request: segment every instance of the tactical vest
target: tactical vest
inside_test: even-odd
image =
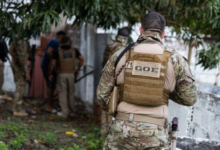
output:
[[[58,73],[74,73],[75,71],[75,51],[74,49],[66,50],[59,49],[59,58]]]
[[[125,75],[124,80],[123,95],[122,100],[126,102],[139,105],[152,106],[168,105],[169,94],[170,92],[164,88],[167,70],[168,61],[170,54],[170,52],[164,51],[164,53],[162,54],[156,54],[140,53],[134,52],[134,51],[133,47],[132,49],[126,52],[126,58]]]
[[[125,47],[126,46],[119,42],[114,42],[110,44],[109,44],[106,49],[105,49],[103,58],[103,62],[102,66],[104,67],[107,62],[112,55],[118,50]]]

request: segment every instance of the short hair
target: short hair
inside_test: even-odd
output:
[[[65,36],[67,34],[63,31],[60,31],[56,33],[57,36],[61,36],[59,35]]]
[[[141,25],[144,31],[155,31],[160,33],[161,36],[165,28],[166,22],[165,18],[160,14],[155,12],[152,12],[148,14],[143,17],[142,20]]]
[[[118,35],[124,36],[127,37],[129,36],[130,32],[128,28],[129,27],[122,27],[124,28],[120,28],[118,31]]]
[[[69,37],[68,36],[64,36],[63,38],[62,36],[61,42],[62,44],[66,44],[67,42],[71,41]]]

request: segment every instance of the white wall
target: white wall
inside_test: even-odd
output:
[[[15,92],[16,86],[15,88],[14,78],[12,70],[8,61],[4,63],[4,77],[3,88],[2,86],[3,91],[8,92]]]
[[[213,94],[201,92],[202,91],[198,91],[198,98],[196,104],[192,107],[181,106],[181,105],[175,103],[170,101],[169,113],[170,113],[169,121],[171,121],[173,117],[178,117],[179,119],[179,129],[178,136],[187,136],[195,138],[202,138],[220,142],[220,97]]]
[[[83,25],[80,27],[72,27],[68,34],[71,38],[73,42],[73,47],[78,49],[84,58],[84,64],[80,71],[79,77],[81,77],[85,74],[93,70],[94,69],[95,59],[95,41],[96,27],[90,24],[86,24],[88,25]],[[89,112],[93,112],[94,92],[94,75],[90,74],[75,84],[75,94],[77,98],[82,100],[86,105],[86,110]]]

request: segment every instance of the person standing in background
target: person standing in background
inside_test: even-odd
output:
[[[78,76],[80,69],[84,62],[84,58],[83,57],[77,49],[75,49],[71,48],[71,41],[69,37],[65,36],[64,36],[61,41],[61,46],[57,52],[55,52],[50,63],[49,70],[49,77],[50,81],[53,81],[54,77],[52,71],[56,70],[58,74],[57,81],[57,88],[59,96],[59,100],[62,111],[57,113],[59,114],[58,115],[64,118],[67,118],[70,113],[70,111],[69,106],[73,111],[73,106],[75,105],[74,92],[75,85],[74,84],[75,76]],[[77,58],[79,61],[77,69],[75,71],[75,62]]]
[[[14,116],[18,116],[22,117],[24,116],[28,116],[28,115],[22,106],[23,102],[23,98],[25,91],[26,83],[30,81],[30,73],[31,55],[31,48],[28,42],[27,41],[16,38],[16,40],[15,42],[11,42],[10,47],[10,54],[12,57],[12,61],[11,66],[12,64],[12,70],[14,75],[14,79],[16,86],[16,91],[14,97],[12,110]]]
[[[3,92],[2,87],[3,89],[4,77],[4,62],[8,61],[7,60],[7,58],[10,62],[8,55],[8,48],[5,42],[1,36],[0,39],[0,91],[1,99],[8,100],[10,100],[11,102],[12,98],[7,95],[7,94]]]
[[[54,109],[53,102],[53,98],[54,92],[56,88],[56,72],[52,72],[54,77],[54,79],[50,81],[48,77],[49,77],[49,69],[50,61],[54,53],[58,51],[59,45],[63,36],[64,36],[67,34],[63,31],[59,31],[58,33],[57,31],[56,37],[49,41],[49,42],[46,47],[42,61],[41,66],[44,77],[46,81],[47,87],[47,98],[46,111],[50,113],[57,113],[57,111],[58,110]]]
[[[123,48],[125,48],[127,43],[128,39],[130,33],[127,27],[123,27],[118,30],[118,33],[116,37],[115,41],[111,42],[113,43],[108,44],[104,52],[103,61],[102,65],[104,69],[104,67],[106,64],[108,60],[114,53]],[[108,115],[106,111],[102,111],[101,116],[101,131],[102,137],[107,136],[108,132],[108,128],[111,121],[112,117]]]

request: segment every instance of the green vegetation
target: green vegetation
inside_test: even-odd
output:
[[[0,149],[3,150],[8,150],[8,146],[3,142],[0,141]]]
[[[0,150],[8,150],[9,148],[12,150],[19,150],[23,148],[38,148],[44,150],[48,149],[71,150],[95,150],[103,148],[104,138],[102,141],[100,138],[100,128],[95,125],[90,127],[88,122],[88,127],[82,128],[74,126],[77,136],[67,135],[64,133],[69,130],[70,130],[74,127],[70,122],[66,123],[60,122],[59,123],[55,122],[45,122],[37,121],[33,124],[29,124],[23,127],[19,121],[18,123],[15,117],[11,122],[4,121],[6,122],[1,123],[0,128],[1,132],[0,133],[1,138],[0,145]],[[60,124],[66,124],[65,128]],[[56,127],[51,124],[56,124]],[[45,128],[42,130],[40,129]]]
[[[189,46],[190,52],[192,48],[202,46],[204,41],[210,44],[199,54],[199,62],[205,69],[216,67],[219,61],[220,47],[214,44],[220,40],[220,0],[152,0],[96,0],[84,0],[80,1],[72,0],[65,1],[55,0],[33,0],[29,3],[24,3],[24,1],[5,0],[1,0],[0,7],[0,19],[3,23],[0,26],[1,35],[10,39],[15,40],[15,35],[18,34],[21,38],[28,39],[33,36],[35,37],[39,36],[41,32],[45,32],[49,31],[52,24],[58,25],[60,20],[59,15],[62,11],[69,20],[75,15],[75,19],[72,25],[81,25],[84,23],[90,23],[94,24],[98,27],[103,27],[104,29],[115,28],[123,21],[127,21],[130,27],[131,27],[140,21],[142,16],[147,13],[145,11],[151,12],[155,11],[160,13],[165,16],[168,26],[172,27],[173,32],[177,33],[176,37],[181,37]],[[215,56],[209,54],[215,51]]]
[[[22,145],[25,141],[25,137],[23,135],[19,135],[16,139],[15,137],[15,140],[11,141],[10,144],[12,148],[16,150],[16,149],[20,149],[22,146]]]
[[[25,118],[21,118],[13,117],[11,113],[4,109],[10,106],[6,104],[2,108],[0,104],[0,112],[3,117],[0,121],[0,150],[20,150],[25,149],[55,150],[101,150],[105,139],[100,139],[101,135],[100,130],[100,126],[91,122],[88,118],[84,119],[78,115],[78,117],[82,119],[67,120],[65,121],[53,115],[45,114],[38,115],[36,120],[30,120],[30,117]],[[70,135],[66,134],[67,131],[71,132],[74,135],[68,134]],[[50,118],[54,118],[51,121]]]

